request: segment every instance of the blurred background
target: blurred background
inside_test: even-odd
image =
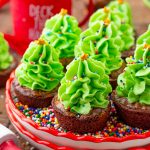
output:
[[[28,0],[24,1],[14,0],[0,0],[0,6],[2,1],[9,1],[7,4],[0,8],[0,32],[6,33],[9,34],[5,36],[6,39],[9,43],[11,48],[16,50],[18,53],[22,55],[28,46],[30,42],[34,40],[39,38],[40,35],[44,25],[46,19],[55,14],[59,12],[61,8],[65,8],[68,9],[69,14],[71,14],[77,18],[83,30],[87,28],[88,19],[92,13],[93,12],[97,9],[104,6],[109,2],[112,0],[60,0],[42,1]],[[150,8],[146,7],[143,2],[144,1],[148,1],[146,2],[150,3],[148,0],[137,0],[135,1],[131,0],[127,0],[125,1],[129,2],[132,8],[133,20],[137,36],[144,32],[147,28],[149,23],[150,23]],[[38,7],[37,3],[40,4]],[[43,8],[41,7],[44,6]]]
[[[133,18],[136,30],[137,30],[138,34],[139,34],[143,33],[146,30],[147,26],[150,22],[150,9],[145,6],[143,2],[143,0],[125,0],[128,1],[131,5],[133,14]],[[0,9],[0,31],[3,32],[8,33],[12,33],[12,17],[10,13],[10,5],[9,3]],[[73,0],[73,4],[72,8],[73,15],[78,18],[79,22],[80,21],[85,17],[88,12],[87,6],[88,4],[88,0]],[[98,8],[101,4],[101,0],[94,0],[94,3],[97,5],[94,7]],[[81,27],[84,29],[86,28],[86,25],[85,25]]]

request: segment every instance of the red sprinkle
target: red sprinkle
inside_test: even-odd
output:
[[[32,63],[32,65],[36,63],[34,62],[30,62],[31,65]]]

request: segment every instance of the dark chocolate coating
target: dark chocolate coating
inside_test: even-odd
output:
[[[22,103],[29,106],[30,107],[40,108],[47,107],[50,105],[51,105],[52,98],[54,97],[56,90],[54,90],[50,92],[43,91],[39,90],[33,90],[23,86],[21,86],[18,82],[16,78],[12,81],[12,94],[15,95],[21,103]],[[13,93],[14,91],[14,94]]]
[[[110,75],[110,83],[112,87],[112,89],[116,89],[117,85],[117,79],[119,75],[123,72],[126,66],[126,64],[123,60],[122,66],[117,70],[113,71]]]
[[[116,108],[118,115],[120,118],[121,119],[128,125],[134,127],[145,129],[150,129],[150,106],[146,105],[143,105],[137,102],[138,103],[132,103],[132,104],[126,99],[128,98],[123,98],[123,97],[121,98],[117,96],[115,92],[113,92],[112,97],[112,99]]]
[[[17,67],[18,63],[18,62],[14,55],[12,55],[13,57],[13,61],[9,67],[10,68],[4,69],[6,70],[1,70],[0,73],[0,88],[5,87],[7,79],[8,79],[12,71]]]
[[[64,67],[64,70],[66,70],[66,66],[71,63],[71,61],[75,58],[72,57],[70,58],[61,58],[60,61]]]
[[[130,50],[129,50],[122,52],[121,56],[124,61],[126,58],[134,55],[135,45],[131,47]]]
[[[57,118],[60,125],[60,126],[69,131],[71,131],[75,133],[82,133],[80,134],[87,133],[94,133],[98,131],[103,129],[106,125],[106,123],[109,117],[110,113],[110,103],[106,109],[104,109],[96,108],[91,111],[90,114],[86,115],[81,115],[73,113],[68,110],[65,109],[62,103],[58,100],[57,96],[55,96],[52,101],[52,107],[53,107],[56,118]]]
[[[111,85],[113,90],[116,89],[117,85],[117,79],[110,78],[109,83],[110,81],[110,85]]]

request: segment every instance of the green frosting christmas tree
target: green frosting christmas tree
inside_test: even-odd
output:
[[[72,112],[79,114],[88,114],[92,109],[97,108],[105,108],[107,107],[109,102],[108,99],[108,95],[111,91],[111,86],[109,83],[109,79],[108,75],[105,74],[105,66],[100,62],[93,59],[86,54],[81,55],[83,56],[77,58],[72,61],[70,65],[68,65],[66,74],[65,75],[61,82],[61,85],[58,91],[58,97],[64,105],[65,109],[69,109]]]
[[[90,55],[94,59],[103,62],[106,67],[107,71],[107,74],[111,74],[111,72],[120,68],[122,64],[122,62],[120,50],[123,47],[124,43],[119,35],[119,31],[120,32],[115,24],[108,19],[107,19],[103,21],[98,21],[96,22],[89,28],[82,33],[81,34],[80,39],[81,39],[75,49],[75,55],[78,56],[82,55],[82,53],[86,53]]]
[[[126,97],[131,103],[138,102],[142,104],[150,105],[150,98],[149,100],[150,94],[150,24],[148,30],[148,31],[139,37],[137,41],[137,45],[134,56],[135,57],[127,58],[127,67],[125,68],[125,72],[120,75],[118,79],[118,83],[117,92],[118,96],[122,97]]]
[[[81,30],[78,26],[78,22],[77,21],[74,17],[67,14],[67,10],[64,9],[63,8],[59,14],[57,14],[47,21],[46,23],[43,31],[41,37],[42,38],[46,40],[55,48],[60,51],[60,58],[65,58],[74,57],[74,48],[76,44],[77,44],[79,40],[79,36],[81,32]]]
[[[4,38],[4,37],[2,33],[0,33],[0,70],[4,70],[8,68],[11,64],[13,60],[13,57],[10,55],[9,50],[9,46],[7,42]]]
[[[59,53],[51,46],[45,41],[41,39],[35,41],[30,44],[23,57],[21,65],[16,69],[16,76],[20,84],[21,85],[29,88],[33,90],[37,90],[50,91],[57,87],[64,74],[63,71],[63,67],[59,61]]]
[[[130,50],[130,49],[134,44],[135,39],[134,36],[134,30],[132,24],[132,19],[131,10],[129,4],[125,2],[122,0],[118,0],[116,1],[112,1],[108,6],[101,9],[98,9],[90,18],[89,26],[90,26],[94,23],[98,21],[103,21],[107,19],[108,21],[108,19],[112,22],[117,26],[117,30],[120,30],[116,33],[121,37],[123,43],[122,47],[120,49],[121,53],[123,51]]]

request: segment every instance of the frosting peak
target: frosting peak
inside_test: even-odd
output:
[[[126,69],[125,67],[125,72],[118,76],[118,84],[117,91],[118,95],[122,97],[126,97],[130,103],[138,102],[142,104],[149,105],[150,105],[150,98],[149,100],[150,92],[150,49],[149,45],[150,43],[149,28],[148,31],[142,35],[138,38],[135,52],[134,57],[131,57],[126,59],[127,63],[128,63]]]
[[[137,43],[136,51],[135,52],[135,56],[134,56],[136,60],[143,60],[143,62],[146,66],[147,63],[150,63],[150,26],[149,24],[148,30],[142,35],[138,38]]]
[[[59,51],[60,51],[60,58],[67,58],[74,57],[74,48],[76,44],[77,44],[79,40],[79,36],[81,32],[81,29],[79,28],[77,20],[74,17],[67,14],[67,10],[64,9],[63,8],[59,14],[57,14],[46,21],[45,26],[42,33],[41,38],[47,41],[56,49]]]
[[[123,1],[125,0],[115,0],[111,2],[110,2],[108,6],[111,10],[117,12],[115,13],[119,12],[122,13],[123,17],[124,16],[126,22],[130,24],[132,26],[133,25],[132,22],[132,16],[131,9],[130,5],[126,2]]]
[[[86,55],[87,54],[82,55],[87,58],[83,61],[82,57],[79,57],[75,59],[68,65],[67,70],[65,76],[61,81],[61,85],[59,88],[58,92],[58,96],[61,101],[66,109],[68,109],[72,112],[79,114],[86,114],[90,113],[91,110],[95,108],[106,108],[109,102],[107,98],[108,98],[108,94],[112,91],[111,86],[109,83],[109,78],[105,73],[105,68],[101,62],[94,60]]]
[[[116,1],[109,3],[112,5],[109,5],[106,7],[102,9],[97,10],[90,18],[89,27],[93,26],[91,25],[98,21],[104,21],[104,23],[107,27],[112,21],[115,24],[118,30],[118,34],[121,38],[123,43],[123,47],[121,47],[120,52],[128,50],[134,45],[134,33],[133,26],[131,24],[131,19],[126,13],[127,9],[129,12],[128,4],[124,3],[120,6],[117,5],[119,5],[117,1]],[[120,8],[121,6],[121,10]]]
[[[84,53],[85,53],[92,57],[92,58],[97,60],[103,62],[107,69],[107,73],[110,74],[111,72],[120,68],[122,64],[122,62],[120,50],[122,48],[123,44],[121,37],[119,36],[119,32],[117,29],[116,25],[112,22],[106,26],[103,21],[98,21],[93,24],[92,24],[90,28],[81,33],[80,38],[81,39],[75,49],[75,56],[79,57],[80,56]]]
[[[0,33],[0,70],[4,70],[8,68],[11,64],[13,60],[13,57],[10,55],[9,50],[9,46],[7,42],[4,38],[3,33]]]
[[[16,70],[16,76],[20,84],[21,85],[29,88],[33,90],[37,90],[50,91],[57,87],[60,81],[63,76],[63,66],[59,62],[59,58],[58,54],[54,48],[48,44],[47,43],[46,41],[39,39],[39,40],[32,42],[29,46],[24,55],[22,59],[22,63]]]

